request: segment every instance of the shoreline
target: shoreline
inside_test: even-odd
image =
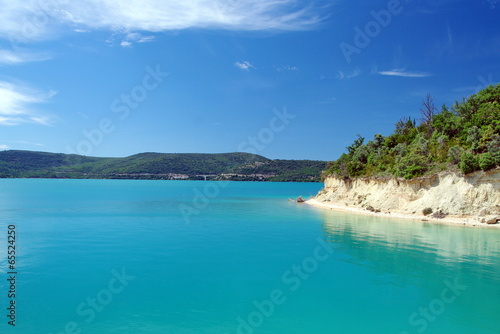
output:
[[[316,207],[331,210],[355,214],[368,215],[380,217],[400,219],[422,222],[423,223],[434,223],[459,226],[463,226],[487,228],[500,228],[500,223],[492,224],[481,223],[478,221],[478,217],[468,216],[458,216],[450,215],[440,219],[421,215],[395,212],[374,212],[358,207],[350,207],[339,203],[319,201],[313,198],[311,198],[303,202],[304,203]]]

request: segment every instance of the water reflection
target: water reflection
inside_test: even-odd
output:
[[[432,323],[433,332],[439,333],[438,327],[448,332],[452,327],[461,333],[495,333],[500,324],[496,312],[500,295],[500,230],[496,229],[444,225],[358,215],[350,215],[326,210],[322,210],[323,227],[327,239],[334,244],[337,251],[342,253],[341,258],[354,268],[358,268],[373,293],[384,291],[400,291],[401,295],[396,300],[402,314],[393,321],[401,321],[401,329],[413,333],[422,328],[413,326],[409,318],[422,307],[438,303],[442,292],[453,282],[465,288],[454,302],[446,305],[446,312]],[[367,271],[373,274],[368,276]],[[379,297],[383,300],[388,297]]]
[[[473,258],[486,264],[500,256],[500,229],[458,226],[391,219],[382,217],[355,215],[350,215],[324,210],[322,211],[323,227],[331,241],[347,247],[351,247],[353,252],[370,250],[370,253],[379,249],[405,250],[422,255],[427,254],[437,260],[461,261]],[[362,249],[354,246],[358,244],[363,245]]]
[[[399,220],[389,218],[346,214],[322,210],[323,227],[329,241],[335,244],[346,256],[346,261],[368,268],[377,272],[393,276],[398,284],[404,284],[413,279],[424,281],[431,275],[439,280],[465,275],[467,279],[476,280],[475,284],[481,284],[479,280],[486,279],[488,284],[497,284],[500,271],[500,229],[467,227]]]

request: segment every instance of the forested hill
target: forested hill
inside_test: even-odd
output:
[[[450,107],[443,106],[439,112],[434,104],[434,98],[429,95],[423,100],[421,110],[421,119],[403,118],[396,123],[394,131],[391,135],[385,137],[380,134],[375,135],[373,139],[365,143],[365,138],[360,136],[347,148],[348,152],[344,154],[337,160],[329,163],[325,176],[332,175],[342,178],[387,176],[403,177],[407,179],[448,170],[466,174],[479,170],[486,171],[500,166],[500,83],[486,88],[479,92]]]
[[[143,153],[124,158],[103,158],[29,151],[11,151],[0,151],[0,178],[67,178],[100,179],[154,179],[225,180],[266,181],[320,181],[321,171],[325,169],[327,163],[323,161],[299,160],[272,160],[259,155],[245,153],[199,154],[177,153],[173,154],[155,153]]]

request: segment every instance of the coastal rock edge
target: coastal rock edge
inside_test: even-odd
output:
[[[327,177],[324,182],[324,188],[313,199],[318,202],[357,208],[366,208],[370,207],[387,212],[394,212],[413,215],[423,215],[423,210],[429,208],[434,212],[439,212],[460,217],[476,217],[479,223],[481,217],[494,215],[500,217],[500,167],[486,172],[480,171],[463,176],[452,172],[443,172],[435,175],[408,180],[397,178],[369,178],[341,179],[334,177]]]

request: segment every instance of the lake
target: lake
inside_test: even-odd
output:
[[[348,214],[290,202],[289,198],[315,195],[323,184],[191,181],[58,180],[1,179],[0,184],[0,303],[2,312],[0,332],[21,334],[100,333],[219,333],[256,334],[361,333],[406,334],[411,333],[498,334],[500,326],[500,233],[499,229],[471,228]],[[7,252],[15,249],[15,257],[8,261]]]

